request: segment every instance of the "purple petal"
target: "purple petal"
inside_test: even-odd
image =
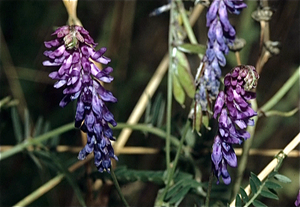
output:
[[[94,60],[96,60],[102,56],[104,56],[102,55],[106,52],[106,48],[104,47],[102,47],[102,48],[95,52],[91,58]]]
[[[220,91],[217,97],[214,108],[214,118],[216,119],[217,117],[220,113],[224,105],[225,99],[225,95],[223,91]]]
[[[59,104],[60,107],[64,107],[71,101],[70,96],[71,95],[65,95],[64,97]]]
[[[210,26],[212,20],[216,19],[218,9],[220,1],[218,0],[214,0],[216,1],[213,1],[206,15],[207,21],[207,27]]]
[[[53,39],[55,40],[47,41],[44,42],[45,46],[45,47],[49,48],[58,46],[60,43],[61,42],[57,39]]]
[[[211,156],[211,158],[214,164],[216,169],[218,168],[219,164],[220,163],[222,159],[221,144],[221,140],[219,136],[217,135],[214,140],[213,149]]]
[[[224,150],[222,152],[224,153],[222,153],[224,158],[227,162],[229,166],[233,167],[237,167],[237,158],[235,153],[231,145],[228,144],[224,142],[222,142],[222,146]]]

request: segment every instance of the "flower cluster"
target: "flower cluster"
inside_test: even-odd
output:
[[[246,139],[250,138],[250,134],[246,130],[247,126],[251,126],[254,125],[254,120],[250,118],[258,114],[252,109],[248,100],[255,98],[255,92],[251,92],[250,90],[256,87],[258,78],[259,78],[258,74],[253,66],[245,65],[247,66],[238,66],[233,69],[232,72],[227,74],[224,79],[225,89],[218,94],[214,108],[214,118],[218,120],[218,135],[215,137],[213,147],[211,158],[214,165],[213,169],[217,178],[222,177],[225,184],[229,184],[231,180],[230,176],[227,170],[227,164],[232,167],[237,167],[237,159],[232,144],[240,144]]]
[[[300,207],[300,189],[299,192],[297,196],[297,198],[294,204],[295,204],[296,207]]]
[[[221,71],[220,66],[226,66],[226,60],[224,54],[227,54],[229,50],[228,46],[234,43],[236,31],[235,30],[228,20],[228,12],[235,14],[239,14],[242,9],[246,7],[246,4],[241,0],[214,0],[211,5],[208,11],[206,16],[207,20],[207,27],[209,27],[208,34],[208,40],[206,53],[202,61],[204,64],[204,70],[203,75],[200,79],[198,101],[201,106],[203,111],[207,111],[207,99],[214,100],[218,94],[219,91]],[[206,91],[209,93],[207,98]]]
[[[54,85],[55,88],[66,87],[63,91],[64,96],[59,105],[62,107],[66,106],[70,101],[77,99],[77,105],[75,119],[75,126],[83,131],[87,134],[87,143],[78,155],[78,159],[83,160],[89,153],[94,152],[94,159],[97,169],[101,172],[105,170],[109,171],[111,166],[111,158],[117,159],[114,153],[110,140],[114,140],[111,129],[108,123],[116,127],[116,123],[112,114],[106,107],[104,102],[116,102],[117,100],[110,92],[104,89],[100,82],[109,83],[114,79],[109,75],[113,70],[110,66],[100,70],[95,64],[95,62],[106,64],[110,63],[110,59],[104,56],[106,48],[95,51],[96,44],[87,31],[82,26],[72,26],[63,26],[57,29],[52,35],[56,35],[56,39],[46,42],[45,45],[48,48],[57,48],[52,51],[45,51],[43,54],[51,59],[43,62],[43,66],[59,66],[59,69],[49,74],[49,77],[58,81]]]

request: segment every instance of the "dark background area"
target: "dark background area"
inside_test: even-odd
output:
[[[109,90],[119,99],[117,104],[107,104],[117,122],[126,122],[131,112],[158,65],[168,49],[168,35],[169,13],[167,12],[155,17],[149,17],[149,13],[167,2],[162,0],[152,1],[106,1],[78,1],[77,14],[83,25],[90,33],[91,37],[98,43],[97,50],[101,47],[107,47],[106,56],[112,59],[110,64],[114,69],[112,74],[115,78],[113,82],[105,86]],[[46,49],[43,42],[53,39],[51,35],[55,27],[65,25],[68,18],[64,5],[61,1],[6,1],[0,0],[1,52],[5,52],[0,61],[0,99],[13,94],[8,80],[18,78],[22,89],[33,124],[40,117],[48,121],[53,129],[70,122],[74,119],[75,103],[71,103],[62,110],[58,105],[63,96],[62,90],[53,88],[54,81],[48,78],[48,74],[56,69],[49,67],[44,67],[41,62],[47,59],[43,54]],[[270,40],[281,42],[281,50],[280,54],[271,58],[263,68],[258,85],[257,92],[258,108],[267,102],[294,72],[299,65],[299,37],[300,17],[298,1],[286,0],[288,1],[270,1],[269,6],[276,11],[270,22]],[[29,194],[56,174],[52,171],[45,174],[35,164],[26,153],[20,153],[0,162],[0,206],[11,206]],[[254,139],[254,147],[262,149],[284,148],[299,131],[299,112],[290,117],[275,117],[259,119]],[[255,1],[246,1],[248,7],[238,16],[230,15],[230,21],[236,28],[238,36],[246,39],[247,43],[241,54],[243,64],[256,65],[258,54],[260,25],[249,17],[257,5]],[[293,180],[292,184],[287,184],[278,191],[280,200],[259,199],[269,206],[293,206],[299,187],[299,158],[285,158],[280,172]],[[67,182],[64,181],[47,194],[30,205],[33,206],[66,206],[77,205],[72,189]],[[157,155],[120,155],[118,165],[126,165],[132,169],[155,170],[164,169],[165,164],[163,152]],[[153,205],[158,186],[148,183],[144,184],[137,182],[126,186],[126,199],[137,206],[149,206]],[[10,109],[5,109],[0,111],[0,145],[14,145],[16,141],[13,130]],[[164,141],[152,135],[145,136],[142,132],[134,132],[126,145],[132,146],[146,146],[163,148]],[[276,110],[289,111],[299,106],[299,80],[275,107]],[[250,172],[258,173],[271,161],[272,157],[249,156],[243,187],[247,185]],[[198,39],[201,44],[206,44],[207,36],[207,29],[205,25],[205,9],[194,26],[194,30]],[[78,131],[73,130],[60,136],[60,144],[77,146],[81,145],[80,135]],[[179,120],[184,119],[188,113],[188,107],[182,109],[180,105],[173,101],[173,118]],[[6,61],[10,61],[17,73],[18,77],[7,77],[3,69]],[[166,100],[167,79],[165,77],[151,101],[159,94]],[[229,53],[227,64],[222,73],[223,75],[231,69],[236,63],[233,53]],[[110,197],[109,206],[120,206],[117,193],[113,191]],[[199,59],[189,55],[192,67],[192,73],[195,74]],[[63,159],[76,159],[76,154],[64,153],[59,156]],[[75,177],[81,177],[84,169],[75,172]],[[118,137],[120,130],[114,130],[114,136]],[[186,3],[186,8],[192,5],[191,1]],[[210,169],[204,169],[204,176],[208,173]],[[234,175],[235,169],[230,169],[230,174]],[[204,180],[209,180],[207,175]]]

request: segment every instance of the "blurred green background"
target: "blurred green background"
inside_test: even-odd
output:
[[[112,83],[105,86],[119,99],[117,104],[107,104],[117,122],[126,122],[139,97],[168,49],[168,34],[169,12],[150,18],[148,13],[168,2],[162,0],[152,1],[116,1],[102,0],[100,1],[79,1],[77,10],[77,14],[83,25],[98,44],[97,48],[107,47],[106,56],[112,59],[110,64],[114,69],[112,74],[115,78]],[[33,124],[41,117],[54,128],[73,121],[76,103],[72,103],[63,109],[58,106],[62,96],[62,90],[53,89],[54,81],[48,78],[48,74],[56,69],[42,66],[42,61],[46,60],[42,53],[46,50],[42,42],[54,39],[51,35],[55,27],[65,25],[68,18],[64,5],[61,1],[6,1],[0,0],[1,43],[0,78],[0,99],[9,96],[20,101],[21,106],[27,106]],[[299,33],[300,17],[298,1],[289,0],[287,1],[270,1],[269,5],[275,12],[270,23],[270,40],[281,42],[281,51],[279,55],[271,58],[266,64],[262,71],[257,90],[257,96],[258,106],[263,106],[294,72],[299,65]],[[0,206],[11,206],[23,198],[55,175],[52,171],[40,170],[26,153],[20,153],[0,162]],[[291,117],[282,117],[260,118],[254,138],[254,147],[262,149],[283,148],[299,131],[299,112]],[[248,8],[244,10],[240,16],[229,15],[230,21],[236,28],[238,37],[246,38],[247,44],[241,54],[243,64],[255,65],[258,55],[260,25],[250,17],[252,11],[256,9],[257,5],[256,1],[246,1]],[[286,185],[279,191],[279,201],[260,199],[269,206],[293,206],[299,187],[299,158],[287,158],[284,162],[280,172],[290,177],[294,182]],[[72,189],[67,182],[64,181],[44,196],[35,201],[31,206],[71,206],[77,205]],[[164,152],[157,155],[120,155],[118,165],[127,165],[128,168],[153,170],[164,169]],[[152,206],[159,187],[152,184],[135,183],[124,187],[131,193],[127,200],[137,206]],[[11,108],[0,110],[0,145],[14,145],[16,141],[12,126]],[[126,145],[131,146],[146,146],[163,148],[164,141],[152,135],[145,135],[139,132],[134,132]],[[299,106],[299,80],[276,106],[276,110],[289,111]],[[250,171],[258,173],[271,161],[272,157],[250,156],[248,162],[243,187],[247,184]],[[195,34],[201,44],[205,44],[207,39],[207,29],[205,25],[205,9],[196,23],[194,27]],[[60,136],[59,144],[79,146],[81,143],[79,131],[73,130]],[[174,121],[184,120],[188,113],[188,107],[182,109],[180,105],[174,102],[173,107],[173,115]],[[151,101],[152,103],[159,93],[166,100],[166,76]],[[227,72],[236,64],[233,53],[228,56],[228,62],[223,71],[223,75]],[[192,69],[194,75],[200,60],[196,56],[189,56]],[[67,160],[76,159],[77,154],[61,153],[60,157]],[[13,89],[24,95],[26,103],[18,97],[13,97]],[[8,76],[5,70],[14,70],[18,76]],[[121,202],[109,200],[110,206],[118,206]],[[76,178],[82,177],[83,169],[75,174]],[[194,2],[188,1],[185,8],[189,9]],[[20,83],[22,91],[14,87],[16,82]],[[117,197],[116,192],[107,197],[111,199]],[[113,134],[117,137],[120,131],[115,129]],[[229,171],[234,176],[234,168]],[[209,169],[203,175],[208,175]],[[208,176],[203,179],[208,181]]]

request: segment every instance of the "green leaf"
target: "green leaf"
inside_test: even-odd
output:
[[[257,188],[252,178],[250,178],[250,186],[251,190],[255,195],[257,192]]]
[[[180,50],[180,51],[188,53],[201,54],[205,54],[206,48],[206,46],[198,44],[194,44],[184,43],[186,44],[182,44],[176,47]]]
[[[277,183],[270,181],[266,181],[265,186],[268,188],[273,189],[282,188],[282,186]]]
[[[115,171],[115,174],[118,180],[119,180],[122,182],[133,182],[139,180],[145,182],[152,182],[161,185],[165,184],[164,183],[163,177],[164,171],[146,171],[134,170],[130,170],[125,167],[124,167],[120,169],[117,168]],[[94,175],[100,174],[96,172],[96,174]]]
[[[193,77],[190,72],[185,66],[180,63],[178,63],[177,68],[178,75],[178,79],[180,83],[183,87],[185,91],[190,98],[194,98],[195,94],[195,88],[194,81]]]
[[[242,198],[245,203],[248,202],[249,199],[247,194],[244,189],[240,187],[240,193]]]
[[[168,191],[165,197],[165,200],[169,200],[170,198],[174,196],[175,193],[179,191],[180,188],[182,188],[182,181],[180,181],[178,182],[171,187]]]
[[[157,123],[157,120],[160,113],[162,98],[162,94],[160,93],[159,92],[155,99],[152,107],[152,124],[154,127]]]
[[[210,126],[209,125],[209,117],[207,115],[203,115],[202,118],[202,123],[205,127],[207,130],[211,130]]]
[[[39,135],[41,135],[42,130],[43,118],[44,117],[39,116],[37,121],[35,127],[33,135],[33,137],[35,137]]]
[[[189,71],[190,71],[190,67],[189,62],[185,54],[184,53],[177,50],[176,55],[176,56],[178,62],[176,63],[181,64],[181,66],[185,68]]]
[[[32,152],[34,156],[35,155],[41,162],[42,160],[42,163],[50,168],[55,171],[59,171],[59,168],[55,162],[53,162],[53,159],[51,157],[49,152],[48,151],[36,150]]]
[[[184,105],[185,98],[185,94],[183,89],[176,75],[174,74],[172,74],[173,78],[173,94],[176,101],[182,106]]]
[[[194,78],[193,77],[191,73],[190,65],[188,60],[185,54],[177,50],[176,55],[177,61],[177,66],[175,70],[176,71],[175,73],[177,76],[180,83],[183,87],[185,91],[190,98],[194,98],[195,92]]]
[[[279,181],[283,183],[290,183],[291,181],[291,179],[281,174],[277,174],[273,176],[275,177],[274,178]]]
[[[157,127],[159,127],[159,128],[163,125],[163,121],[165,116],[164,113],[165,115],[165,104],[166,104],[165,100],[162,100],[160,107],[158,116],[157,121]]]
[[[260,187],[262,183],[261,182],[257,176],[253,173],[251,171],[251,178],[252,178],[254,182],[257,187]]]
[[[190,190],[190,186],[186,186],[182,188],[181,188],[179,192],[172,197],[169,202],[171,204],[172,204],[176,203],[184,198],[184,197],[188,192]]]
[[[151,115],[151,101],[149,97],[148,96],[148,101],[145,113],[144,123],[147,124],[149,124],[150,123],[152,118]]]
[[[22,140],[22,130],[19,117],[17,111],[15,107],[12,107],[11,111],[11,115],[13,124],[14,132],[17,142],[18,143],[20,143]]]
[[[196,139],[195,135],[192,130],[193,129],[189,128],[185,137],[185,140],[188,146],[193,147],[195,145]]]
[[[268,176],[268,178],[272,178],[277,174],[279,173],[276,171],[272,171]]]
[[[254,200],[252,204],[256,207],[266,207],[268,206],[263,203],[257,200]]]
[[[42,170],[42,166],[40,161],[39,160],[32,152],[28,151],[28,154],[37,166],[40,170]]]
[[[236,196],[236,202],[235,206],[238,207],[242,206],[242,202],[240,197],[238,193]]]
[[[262,190],[260,194],[261,196],[273,199],[279,200],[278,196],[275,194],[271,192],[266,190]]]
[[[30,116],[27,108],[25,108],[24,113],[24,120],[25,118],[24,123],[24,138],[27,139],[30,137],[30,127],[31,129],[30,124]]]
[[[202,112],[200,104],[196,104],[194,114],[193,129],[193,130],[197,130],[195,131],[200,134],[200,132],[202,121]]]

